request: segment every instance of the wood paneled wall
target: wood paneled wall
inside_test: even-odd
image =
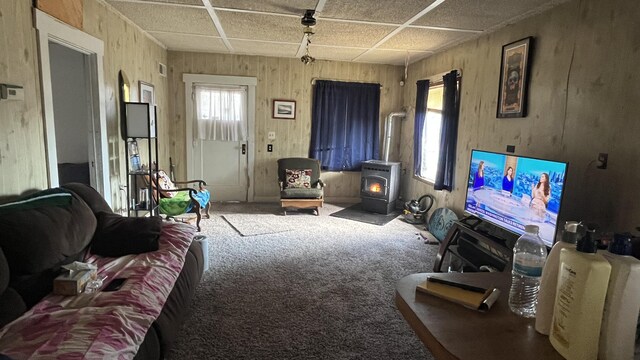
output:
[[[120,136],[120,122],[118,110],[118,72],[123,69],[130,81],[131,89],[131,101],[139,101],[139,81],[143,81],[154,85],[158,118],[157,122],[160,164],[161,168],[168,169],[170,144],[171,140],[169,123],[168,82],[167,77],[161,77],[158,72],[158,62],[167,63],[167,51],[153,40],[148,37],[137,27],[117,13],[106,3],[96,0],[85,0],[84,7],[84,31],[104,41],[105,48],[104,65],[104,75],[106,91],[106,107],[109,149],[109,160],[111,184],[113,197],[113,207],[117,210],[125,207],[123,192],[119,190],[121,186],[126,185],[125,169],[126,165],[125,149],[126,145]],[[140,150],[147,148],[140,144]]]
[[[47,177],[41,104],[39,75],[37,64],[37,48],[35,39],[36,33],[32,25],[31,4],[30,0],[8,1],[2,0],[0,4],[0,51],[0,82],[24,87],[25,101],[0,101],[0,195],[16,195],[30,189],[41,189],[47,187]]]
[[[400,110],[402,92],[399,84],[404,68],[388,65],[361,64],[329,61],[319,61],[307,67],[296,58],[277,58],[269,57],[179,52],[170,51],[168,56],[169,62],[170,94],[169,98],[172,133],[171,152],[177,167],[177,174],[182,177],[186,176],[185,107],[183,73],[219,75],[250,76],[256,77],[258,81],[256,98],[256,140],[254,177],[256,201],[278,199],[277,168],[276,160],[285,157],[308,156],[310,140],[311,121],[312,79],[317,78],[347,81],[369,82],[382,84],[380,114],[381,130],[386,113]],[[359,196],[360,172],[324,172],[322,177],[326,184],[325,195],[328,199],[343,200],[353,200]],[[272,119],[272,99],[288,99],[296,101],[296,120]],[[397,159],[399,154],[397,140],[391,152],[391,159]],[[276,140],[271,141],[266,138],[269,131],[276,132]],[[269,143],[273,143],[273,153],[266,152]]]
[[[450,207],[462,214],[471,148],[504,152],[508,144],[516,145],[516,154],[570,162],[561,220],[597,221],[605,230],[631,231],[640,224],[640,207],[638,187],[640,176],[638,141],[640,137],[640,125],[634,105],[640,92],[640,74],[636,71],[640,50],[640,3],[633,0],[617,0],[606,2],[595,0],[575,0],[523,21],[413,64],[409,68],[409,85],[404,90],[404,105],[411,108],[409,120],[403,123],[401,157],[408,166],[407,173],[412,174],[412,146],[414,111],[416,95],[415,81],[455,68],[462,69],[461,103],[454,192],[435,192],[432,186],[405,175],[403,181],[404,196],[412,198],[428,192],[436,196],[438,206]],[[526,118],[496,119],[496,113],[501,49],[502,45],[529,36],[535,37],[529,91],[529,114]],[[607,170],[599,170],[594,165],[599,152],[609,153],[609,166]]]
[[[4,1],[0,2],[0,50],[0,82],[24,86],[25,92],[25,101],[0,101],[0,118],[2,126],[0,130],[0,195],[15,195],[30,189],[42,189],[47,187],[47,175],[37,53],[36,34],[32,20],[32,0]],[[136,27],[113,11],[109,5],[99,0],[84,0],[84,31],[104,41],[105,48],[104,61],[104,74],[108,131],[110,175],[113,198],[112,203],[115,211],[123,207],[120,186],[126,184],[125,171],[125,143],[119,136],[119,118],[117,110],[117,72],[123,68],[131,80],[133,99],[138,99],[138,80],[152,83],[155,87],[158,110],[158,122],[161,152],[161,166],[168,167],[169,145],[169,127],[167,123],[168,104],[167,99],[168,80],[157,75],[158,61],[166,64],[167,58],[166,50],[147,37]]]

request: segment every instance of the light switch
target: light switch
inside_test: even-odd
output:
[[[272,131],[271,131],[269,132],[268,133],[268,140],[275,140],[276,138],[276,133]]]

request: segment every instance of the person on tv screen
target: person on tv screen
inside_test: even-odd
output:
[[[542,173],[538,183],[532,187],[532,195],[531,208],[534,209],[539,216],[542,217],[546,211],[546,209],[551,197],[551,191],[549,181],[549,175],[546,173]]]
[[[514,170],[511,166],[509,166],[506,171],[504,178],[503,176],[502,186],[502,190],[507,191],[511,193],[513,192],[514,180],[513,174]]]
[[[475,174],[473,184],[473,189],[477,189],[483,186],[484,186],[484,161],[480,161],[478,167],[478,168]]]

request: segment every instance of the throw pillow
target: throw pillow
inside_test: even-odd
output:
[[[103,212],[97,213],[98,225],[92,243],[91,252],[97,255],[109,257],[118,257],[131,254],[138,254],[158,250],[159,246],[158,241],[161,230],[161,218],[157,217],[142,218],[128,217],[123,217],[117,214]]]
[[[311,188],[311,179],[312,169],[295,169],[297,170],[286,169],[286,188]]]
[[[167,191],[163,190],[171,190],[176,189],[175,184],[171,180],[169,176],[163,170],[157,171],[158,177],[158,185],[160,193],[163,197],[170,198],[175,196],[177,192]],[[151,175],[154,177],[154,181],[155,179],[155,175]]]

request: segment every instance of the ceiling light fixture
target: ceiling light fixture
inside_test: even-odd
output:
[[[301,24],[304,26],[303,31],[305,39],[306,37],[305,54],[301,58],[302,64],[309,65],[314,63],[316,59],[309,54],[309,47],[311,43],[311,37],[314,33],[313,26],[317,25],[316,24],[316,20],[313,16],[315,11],[313,10],[307,10],[301,20]]]

